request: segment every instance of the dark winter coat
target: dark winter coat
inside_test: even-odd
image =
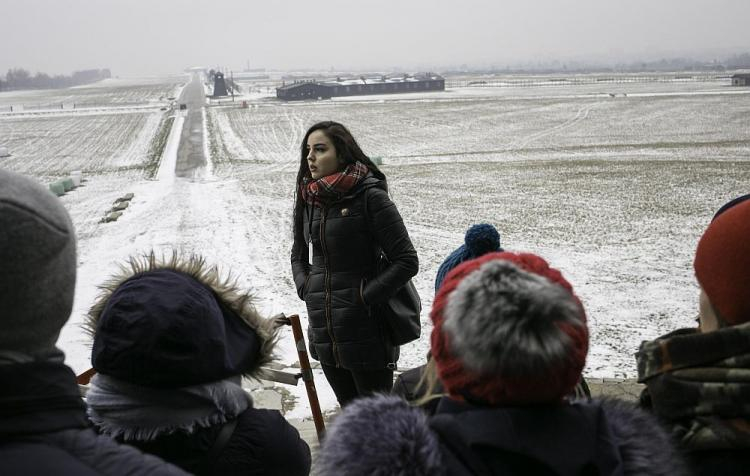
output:
[[[418,272],[418,258],[398,210],[389,197],[383,181],[369,175],[341,200],[320,207],[307,205],[303,219],[303,240],[295,239],[291,259],[294,279],[299,297],[306,302],[310,328],[311,354],[324,364],[354,370],[371,370],[387,368],[396,362],[399,350],[388,342],[379,316],[378,305],[384,302]],[[376,276],[376,261],[381,247],[390,262],[388,267]],[[312,263],[309,263],[309,242],[312,247]]]
[[[223,425],[217,425],[207,428],[201,428],[191,434],[181,432],[160,436],[149,442],[130,441],[129,443],[148,453],[153,454],[173,463],[194,474],[214,474],[218,475],[233,474],[268,476],[301,476],[309,474],[311,459],[309,447],[300,437],[298,431],[286,421],[278,411],[250,408],[239,416],[237,424],[230,438],[214,462],[205,467],[205,459],[216,439]]]
[[[402,373],[395,379],[391,393],[401,397],[413,405],[425,397],[426,389],[424,385],[420,387],[419,383],[423,377],[426,367],[426,363],[425,365],[410,369]],[[443,394],[444,390],[440,381],[437,381],[431,395],[436,397],[427,401],[420,407],[429,415],[434,414],[440,400],[439,396]]]
[[[316,466],[319,475],[349,475],[372,474],[375,468],[381,468],[382,474],[415,475],[525,475],[529,474],[568,475],[594,474],[601,475],[686,475],[685,467],[666,434],[651,416],[624,402],[609,400],[544,407],[478,407],[443,398],[435,415],[431,418],[397,398],[380,396],[353,402],[330,426]]]
[[[637,355],[639,380],[647,385],[641,397],[641,406],[650,410],[663,421],[685,454],[696,475],[734,475],[747,474],[750,467],[750,395],[750,322],[701,334],[697,329],[680,329],[650,342],[643,342]]]
[[[132,447],[118,444],[108,437],[99,435],[89,425],[73,372],[62,364],[42,362],[24,364],[0,365],[0,457],[0,472],[3,476],[20,475],[48,475],[53,474],[76,475],[182,475],[186,473],[154,456],[144,454]]]

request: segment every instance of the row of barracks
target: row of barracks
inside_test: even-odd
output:
[[[333,97],[348,96],[439,91],[445,90],[445,81],[442,76],[432,73],[421,73],[413,76],[407,75],[395,77],[382,76],[375,78],[368,78],[362,77],[355,79],[347,79],[337,78],[333,81],[326,81],[304,80],[282,85],[276,89],[278,99],[289,101],[294,100],[329,99]]]

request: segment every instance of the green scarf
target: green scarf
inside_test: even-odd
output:
[[[639,381],[647,385],[655,414],[672,425],[674,435],[687,450],[699,450],[737,448],[750,448],[750,322],[702,334],[695,329],[683,329],[673,332],[655,340],[642,343],[637,354]]]

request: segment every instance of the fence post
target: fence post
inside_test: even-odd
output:
[[[286,325],[291,326],[299,361],[301,372],[301,376],[306,388],[319,443],[322,440],[325,430],[325,425],[316,390],[314,381],[313,372],[309,360],[303,332],[301,326],[299,315],[295,314],[286,317],[283,313],[272,318],[275,322],[277,326]]]
[[[319,441],[321,440],[325,431],[325,426],[317,395],[312,372],[308,358],[304,337],[300,323],[299,316],[295,314],[288,317],[289,319],[296,345],[304,382],[305,383],[314,423]]]

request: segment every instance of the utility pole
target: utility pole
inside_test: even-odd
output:
[[[230,71],[230,77],[232,96],[232,102],[234,102],[234,94],[235,84],[233,78],[233,71]]]

